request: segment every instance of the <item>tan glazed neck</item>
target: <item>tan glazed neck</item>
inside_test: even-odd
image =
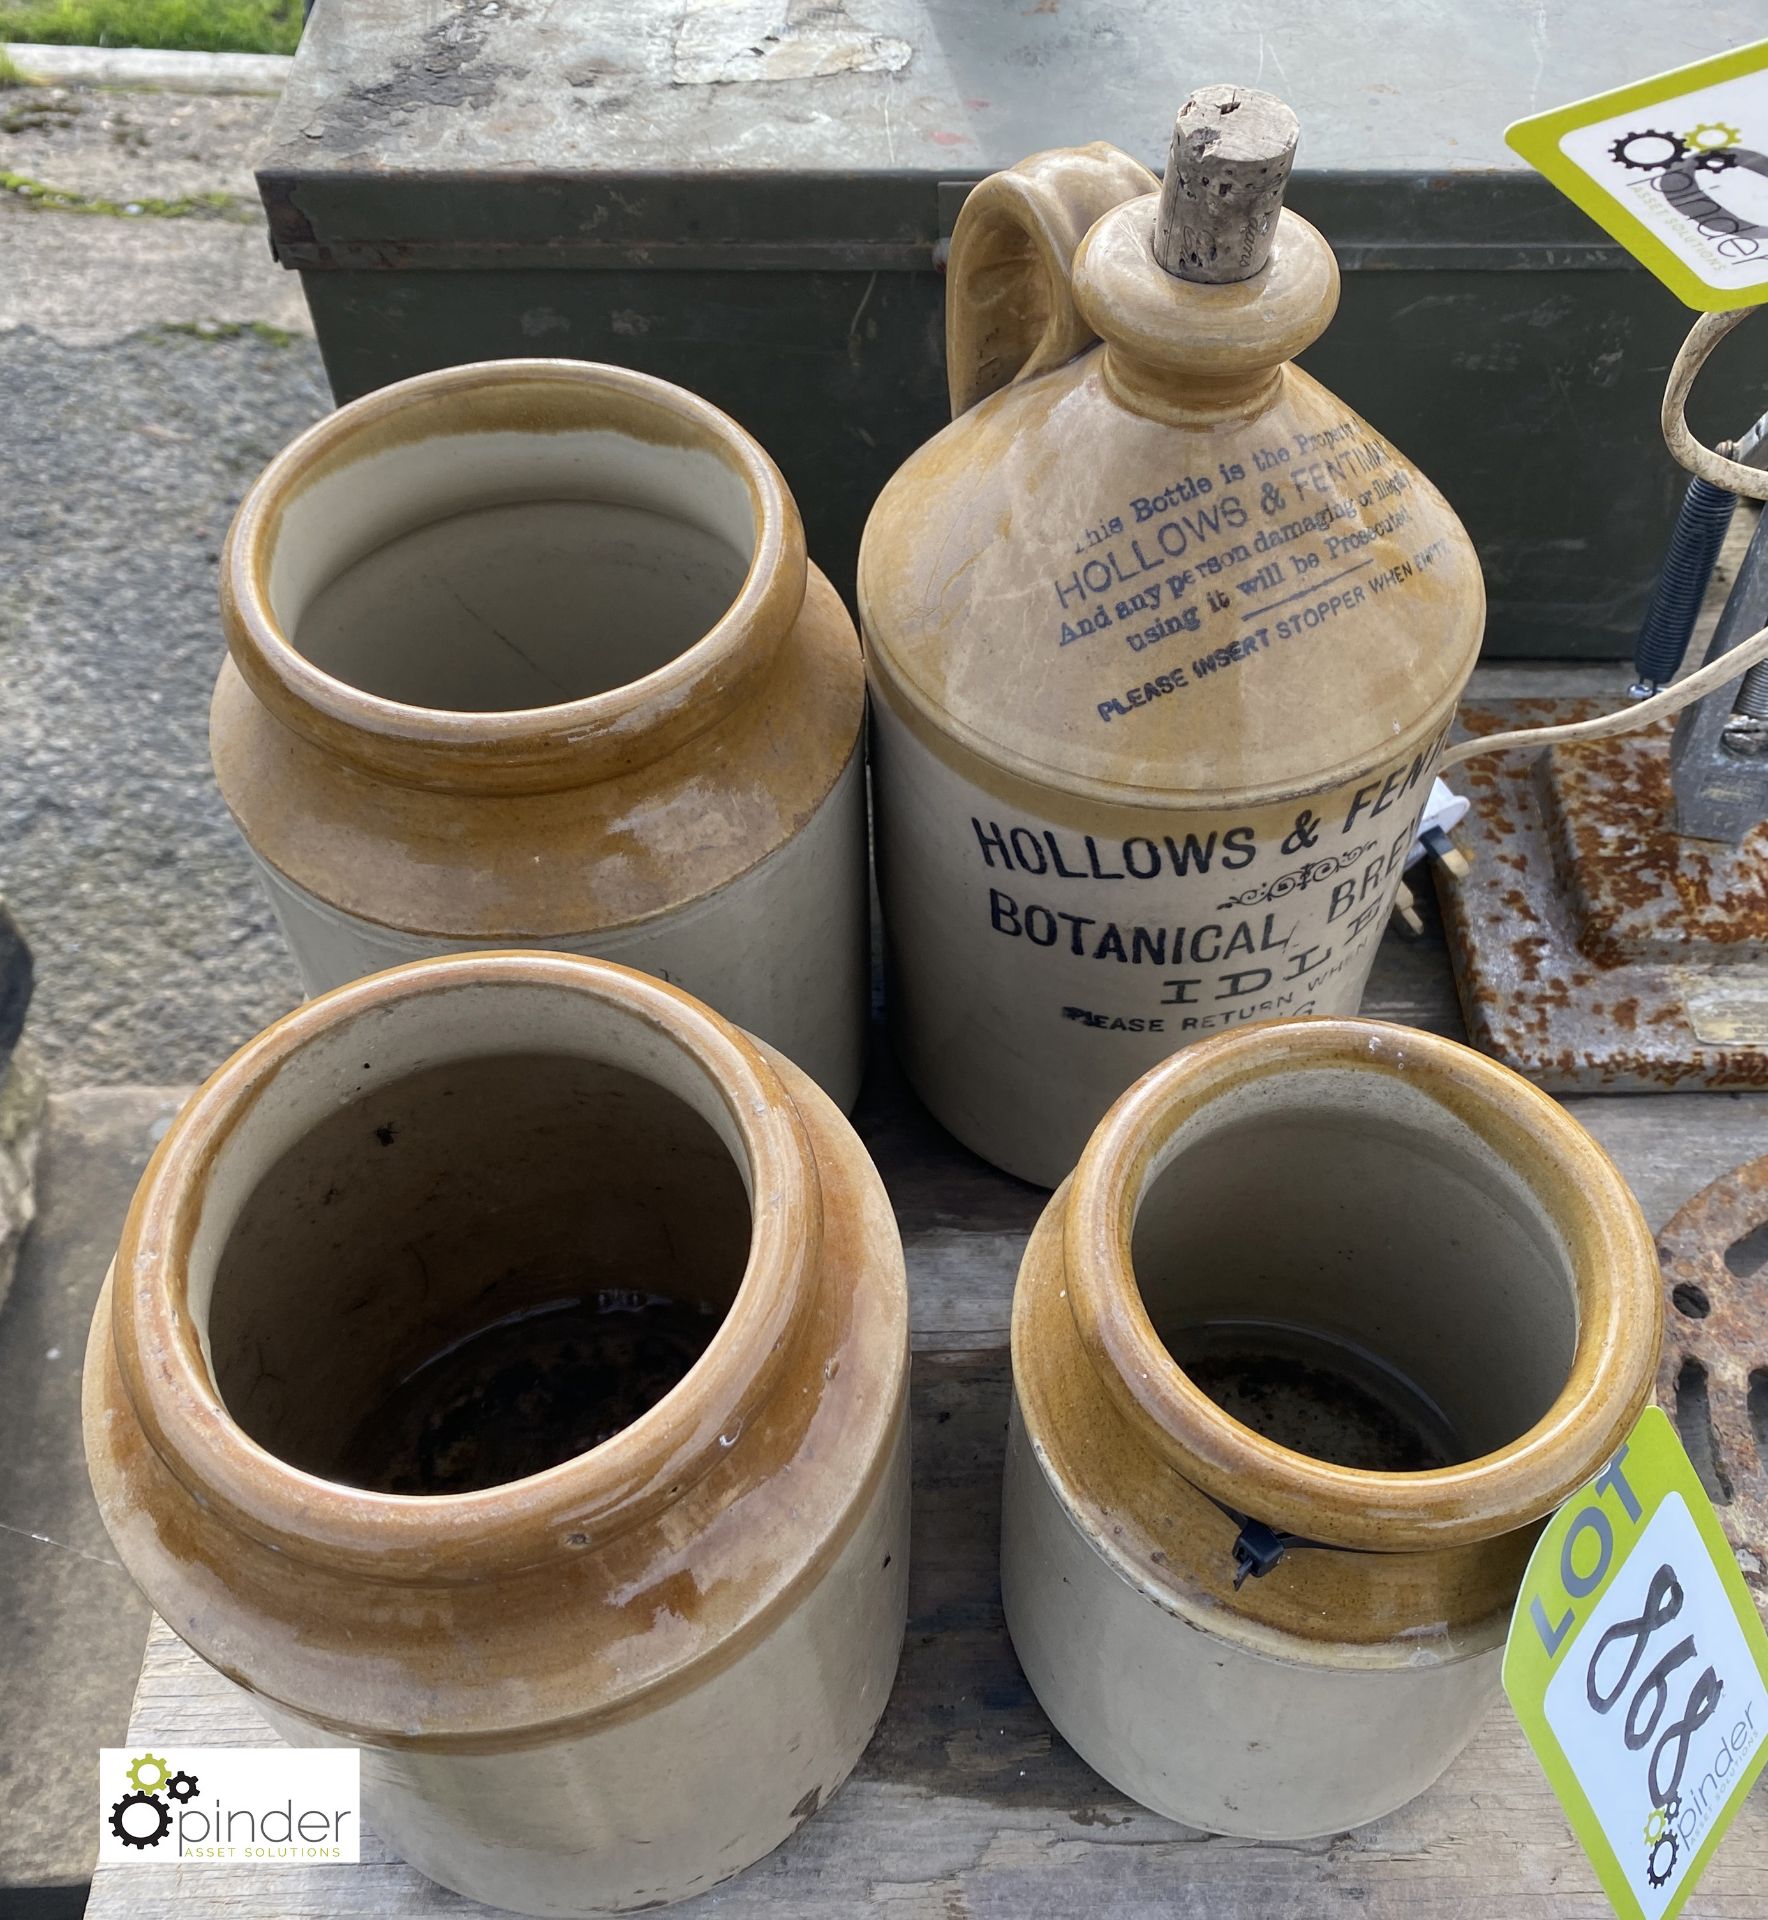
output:
[[[1339,298],[1339,272],[1330,246],[1310,224],[1286,210],[1279,215],[1268,262],[1249,280],[1208,285],[1179,278],[1162,268],[1153,253],[1160,195],[1150,193],[1116,207],[1091,229],[1074,258],[1073,285],[1076,304],[1104,345],[1104,377],[1116,399],[1139,414],[1177,425],[1200,425],[1253,417],[1278,396],[1282,367],[1323,333],[1333,318]]]
[[[302,738],[373,777],[421,788],[485,795],[550,792],[644,767],[722,721],[760,685],[805,602],[807,564],[801,520],[779,470],[752,438],[716,407],[664,382],[622,369],[562,360],[515,360],[428,373],[359,398],[312,427],[273,461],[247,495],[230,529],[221,565],[221,613],[233,662],[264,708]],[[671,658],[626,684],[545,706],[462,713],[368,693],[315,663],[295,643],[300,616],[317,592],[377,546],[466,509],[540,501],[586,501],[676,518],[742,552],[747,564],[738,592],[712,626]],[[601,610],[586,604],[580,617],[591,632]]]
[[[1126,1093],[1095,1133],[1071,1180],[1061,1250],[1067,1301],[1082,1348],[1117,1415],[1164,1464],[1218,1503],[1305,1539],[1380,1553],[1426,1552],[1494,1539],[1538,1521],[1598,1470],[1620,1444],[1650,1394],[1658,1343],[1655,1257],[1639,1208],[1612,1163],[1555,1102],[1508,1069],[1435,1036],[1356,1020],[1309,1019],[1252,1027],[1174,1056]],[[1138,1215],[1157,1178],[1229,1120],[1263,1112],[1267,1124],[1291,1112],[1283,1076],[1317,1076],[1390,1102],[1407,1089],[1441,1114],[1445,1161],[1462,1141],[1517,1183],[1520,1202],[1534,1210],[1575,1294],[1575,1351],[1560,1390],[1535,1424],[1505,1444],[1454,1466],[1382,1473],[1346,1467],[1289,1450],[1230,1417],[1174,1360],[1154,1328],[1132,1257]],[[1419,1245],[1417,1287],[1432,1286],[1428,1247]],[[1347,1206],[1375,1207],[1376,1196],[1350,1195]]]
[[[594,1551],[680,1497],[739,1444],[767,1403],[817,1309],[824,1212],[817,1165],[799,1115],[761,1051],[685,995],[648,977],[569,956],[507,953],[438,960],[361,981],[309,1002],[265,1031],[222,1068],[179,1114],[144,1176],[121,1237],[111,1309],[119,1381],[148,1444],[201,1508],[292,1562],[373,1581],[446,1586],[508,1576]],[[422,1496],[371,1492],[294,1467],[249,1437],[224,1406],[210,1362],[208,1316],[218,1254],[252,1185],[338,1101],[438,1050],[461,1058],[529,1042],[612,1064],[671,1088],[701,1113],[733,1154],[750,1196],[752,1234],[738,1292],[708,1346],[681,1383],[610,1440],[541,1473],[474,1492]],[[494,1024],[473,1012],[494,1004]]]

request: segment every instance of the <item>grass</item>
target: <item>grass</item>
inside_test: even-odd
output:
[[[0,0],[0,42],[32,42],[44,44],[145,47],[176,50],[294,53],[301,31],[301,0]]]

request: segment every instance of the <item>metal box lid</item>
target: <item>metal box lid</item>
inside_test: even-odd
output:
[[[1176,109],[1193,84],[1222,79],[1270,87],[1296,108],[1304,130],[1292,203],[1323,227],[1347,270],[1390,265],[1507,268],[1615,263],[1619,250],[1502,144],[1510,120],[1718,52],[1760,34],[1760,0],[1712,0],[1700,9],[1624,0],[1430,0],[1377,9],[1311,0],[1266,0],[1256,9],[1181,7],[1164,0],[484,0],[319,0],[291,73],[259,172],[277,257],[290,268],[926,268],[971,182],[1038,149],[1106,138],[1159,169]]]

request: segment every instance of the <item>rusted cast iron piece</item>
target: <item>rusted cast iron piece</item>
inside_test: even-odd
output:
[[[1657,1237],[1664,1283],[1665,1339],[1657,1386],[1657,1401],[1674,1420],[1715,1504],[1716,1511],[1759,1608],[1768,1616],[1768,1295],[1768,1155],[1724,1174],[1683,1206]]]
[[[1454,776],[1473,808],[1453,836],[1471,863],[1462,877],[1433,862],[1464,1017],[1472,1042],[1552,1091],[1768,1087],[1768,824],[1759,825],[1735,848],[1675,833],[1666,722],[1634,735],[1535,754],[1515,752],[1469,763]],[[1530,699],[1463,708],[1461,718],[1474,733],[1590,717],[1613,702]]]

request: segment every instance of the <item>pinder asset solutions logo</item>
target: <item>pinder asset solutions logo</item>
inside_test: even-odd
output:
[[[1768,237],[1768,156],[1746,145],[1740,128],[1721,120],[1702,120],[1677,132],[1673,118],[1663,125],[1643,124],[1623,132],[1605,150],[1620,187],[1658,197],[1685,224],[1688,236],[1702,243],[1720,265],[1735,266],[1758,258]]]
[[[162,1750],[103,1749],[100,1754],[100,1860],[108,1862],[146,1862],[308,1865],[357,1862],[360,1843],[360,1755],[354,1748],[166,1748]]]

